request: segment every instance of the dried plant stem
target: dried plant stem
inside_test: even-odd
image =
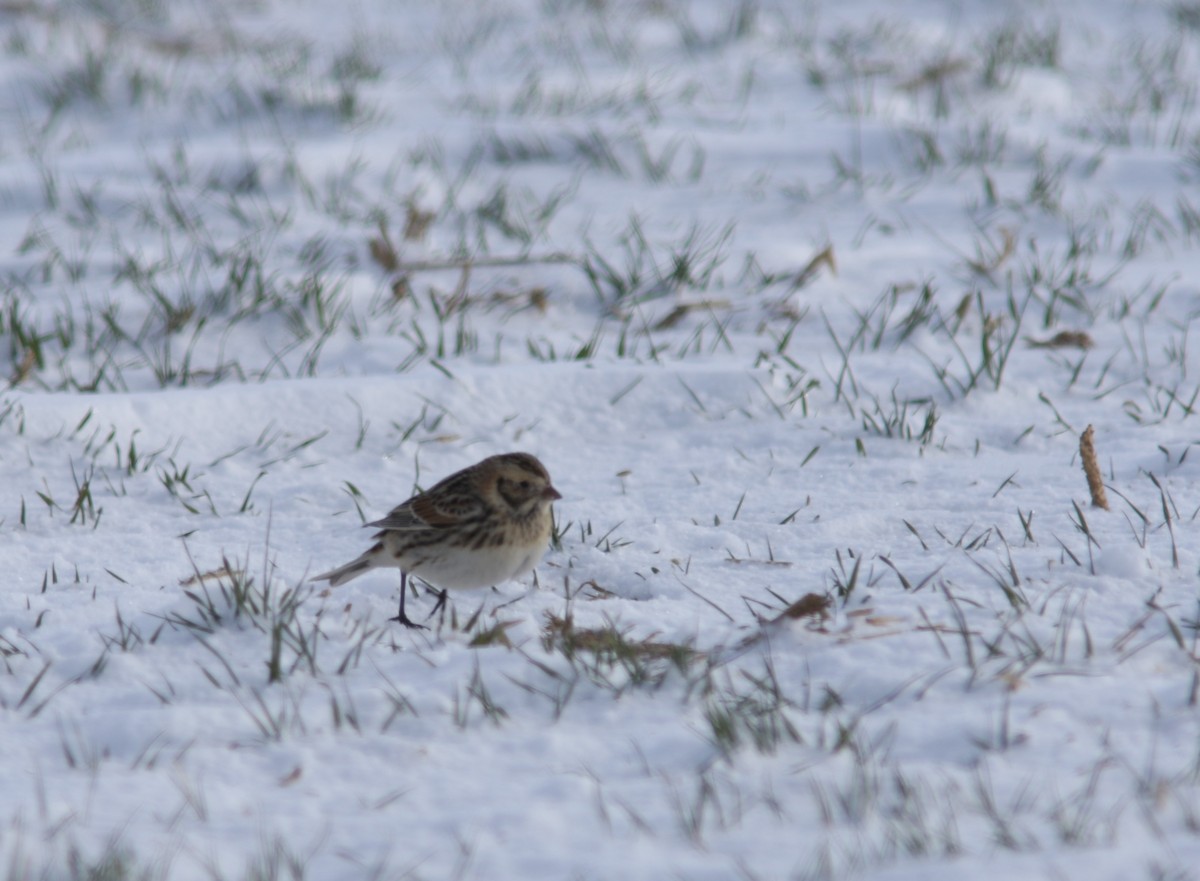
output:
[[[1105,489],[1101,477],[1101,472],[1098,463],[1093,440],[1094,436],[1093,425],[1089,425],[1080,437],[1080,452],[1083,466],[1092,500],[1092,506],[1109,510]]]

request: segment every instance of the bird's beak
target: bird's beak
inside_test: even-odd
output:
[[[561,494],[552,486],[547,486],[541,493],[542,498],[548,501],[558,500],[562,498]]]

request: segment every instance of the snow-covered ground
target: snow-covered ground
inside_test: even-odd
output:
[[[1169,879],[1200,878],[1200,452],[1200,363],[1189,331],[1200,315],[1200,4],[1193,2],[534,0],[65,1],[0,4],[0,879]],[[458,595],[426,632],[393,624],[399,574],[380,570],[333,591],[306,580],[365,549],[363,522],[484,455],[521,448],[541,457],[560,491],[555,542],[531,582]],[[1091,424],[1110,509],[1094,508],[1081,464],[1080,436]]]

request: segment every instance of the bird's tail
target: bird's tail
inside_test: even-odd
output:
[[[355,560],[335,569],[313,577],[311,581],[328,581],[334,588],[355,578],[369,570],[372,566],[370,559],[365,555]]]

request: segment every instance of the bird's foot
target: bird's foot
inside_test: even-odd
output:
[[[402,611],[396,616],[394,616],[388,621],[397,622],[410,629],[429,629],[424,625],[413,621]]]

